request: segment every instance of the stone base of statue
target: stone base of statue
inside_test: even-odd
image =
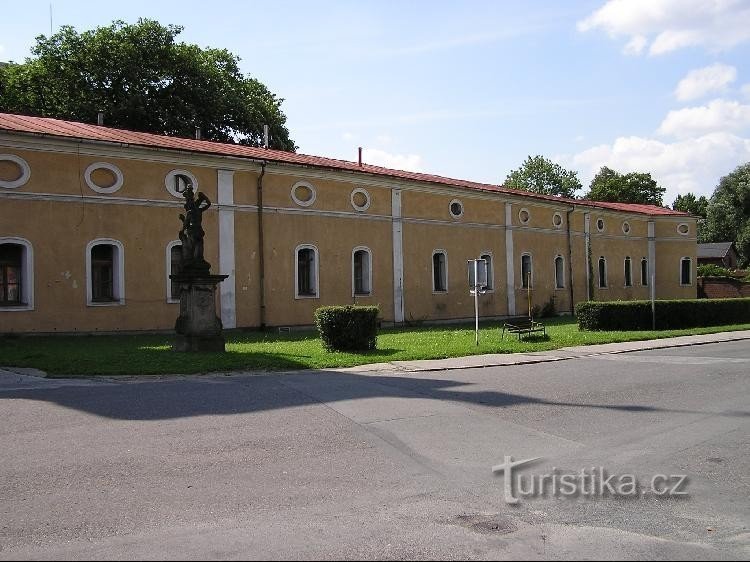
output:
[[[173,346],[173,350],[183,352],[225,351],[225,342],[222,332],[222,324],[216,313],[216,303],[215,294],[218,284],[226,279],[228,275],[212,275],[207,270],[187,272],[170,276],[171,280],[179,284],[180,290],[180,314],[175,325],[176,336]]]

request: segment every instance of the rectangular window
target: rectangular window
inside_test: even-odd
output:
[[[555,281],[557,289],[562,289],[565,287],[564,278],[565,280],[564,271],[564,260],[562,256],[557,256],[555,260]]]
[[[605,257],[601,257],[598,262],[599,284],[599,288],[607,288],[608,285],[607,280],[607,269]]]
[[[16,244],[2,244],[0,247],[0,306],[12,306],[22,304],[22,279],[23,257],[23,246]]]
[[[632,287],[632,266],[630,257],[626,257],[624,264],[624,269],[625,287]]]
[[[181,256],[182,252],[182,247],[179,243],[170,248],[170,275],[176,275],[180,273]],[[170,298],[177,301],[180,297],[180,284],[170,279]]]
[[[522,288],[526,289],[533,285],[532,272],[532,265],[531,256],[527,254],[523,254],[521,258],[522,263],[521,264]]]
[[[317,296],[316,277],[315,250],[311,248],[300,248],[297,254],[297,296]]]
[[[115,300],[114,289],[114,246],[107,244],[99,244],[91,248],[91,274],[92,302],[110,302]]]
[[[641,262],[641,285],[648,286],[649,282],[648,278],[649,278],[648,260],[644,257]]]
[[[487,283],[486,290],[494,290],[494,282],[493,267],[492,256],[489,254],[484,254],[479,257],[486,261]]]
[[[681,261],[681,285],[692,285],[691,274],[691,258],[683,258]]]
[[[446,257],[445,252],[437,252],[433,254],[433,292],[447,292]]]
[[[368,295],[371,293],[370,284],[370,255],[368,251],[364,250],[358,250],[354,252],[353,263],[354,295]]]

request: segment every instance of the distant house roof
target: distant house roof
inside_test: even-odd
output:
[[[76,122],[47,118],[0,113],[0,130],[15,133],[60,137],[92,141],[202,153],[353,172],[400,179],[424,182],[487,192],[496,192],[553,202],[656,216],[690,216],[689,214],[658,206],[568,199],[506,188],[500,185],[488,184],[422,173],[391,169],[367,164],[360,165],[355,162],[241,145],[176,137],[124,130]]]
[[[697,259],[722,259],[727,256],[727,255],[733,247],[734,243],[732,242],[722,242],[718,243],[710,243],[698,244],[697,251]]]

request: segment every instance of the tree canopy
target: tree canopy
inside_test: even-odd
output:
[[[672,208],[679,211],[690,213],[705,219],[707,215],[707,209],[709,202],[705,196],[696,197],[695,194],[689,192],[684,195],[678,195],[673,203]]]
[[[740,266],[745,267],[750,265],[750,162],[738,167],[731,173],[721,178],[709,202],[705,224],[705,239],[710,242],[734,241],[740,256]]]
[[[575,192],[582,187],[575,171],[566,170],[560,165],[540,155],[532,157],[530,155],[519,169],[511,171],[505,179],[504,186],[509,188],[522,190],[542,194],[571,198],[575,197]]]
[[[109,26],[79,33],[73,27],[65,26],[49,38],[40,34],[30,56],[24,63],[0,66],[0,111],[51,117],[86,122],[96,122],[98,112],[103,110],[108,126],[185,137],[194,137],[196,127],[200,127],[203,139],[259,146],[263,143],[263,125],[270,125],[270,147],[290,151],[297,149],[286,127],[286,117],[281,110],[282,101],[257,79],[243,75],[239,68],[239,58],[225,49],[204,48],[175,41],[184,28],[173,25],[164,26],[154,20],[140,19],[135,25],[117,21]]]
[[[666,188],[660,187],[652,177],[650,173],[644,173],[634,172],[622,174],[605,166],[600,169],[590,184],[589,192],[585,195],[585,199],[607,202],[615,202],[637,204],[643,204],[663,206],[663,198]]]

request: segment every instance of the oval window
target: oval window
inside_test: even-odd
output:
[[[463,214],[463,204],[458,200],[453,200],[450,204],[450,213],[453,218],[460,218]]]
[[[294,184],[291,191],[291,199],[298,205],[304,207],[312,206],[316,199],[316,192],[314,187],[308,182],[301,181]]]
[[[560,228],[562,226],[563,220],[562,216],[559,212],[555,212],[553,216],[553,224],[556,228]]]
[[[519,219],[522,224],[527,224],[530,220],[530,212],[526,209],[525,208],[520,210],[519,215]]]
[[[96,162],[87,167],[84,176],[85,181],[89,188],[96,192],[106,194],[114,193],[122,187],[124,179],[122,173],[118,167],[112,164],[104,162]]]
[[[30,168],[27,162],[23,159],[15,155],[9,154],[0,154],[0,187],[5,188],[16,188],[26,184],[30,176]]]
[[[357,188],[352,191],[351,196],[351,204],[354,209],[360,212],[362,212],[368,209],[371,203],[369,194],[366,190],[361,188]]]

